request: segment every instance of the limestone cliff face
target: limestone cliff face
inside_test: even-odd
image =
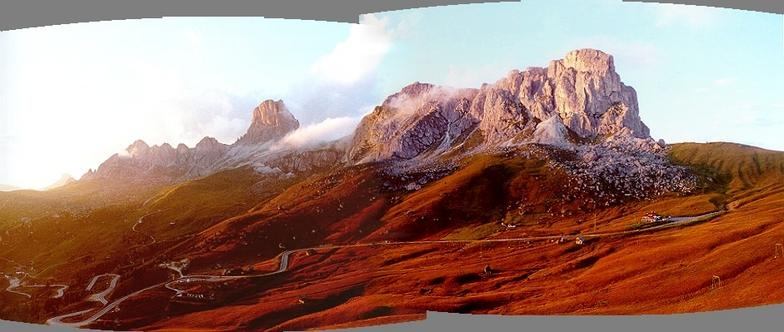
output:
[[[282,101],[266,100],[253,110],[253,116],[251,124],[245,135],[243,135],[236,143],[246,145],[263,143],[281,138],[290,132],[299,128],[299,121],[291,114]]]
[[[348,152],[349,161],[356,162],[362,160],[380,160],[389,158],[410,159],[442,143],[448,145],[467,130],[477,124],[478,120],[470,114],[471,101],[475,99],[478,89],[454,89],[415,82],[388,98],[370,114],[361,121],[354,133]]]
[[[351,162],[370,161],[388,159],[409,159],[435,151],[444,151],[465,144],[470,137],[481,137],[481,146],[488,147],[503,144],[534,142],[552,144],[567,144],[576,139],[593,139],[619,135],[631,136],[640,139],[650,139],[648,127],[640,120],[635,89],[623,84],[616,72],[612,56],[592,48],[568,52],[563,59],[551,61],[547,68],[530,67],[523,71],[513,70],[505,77],[492,84],[486,84],[477,89],[455,89],[416,82],[393,95],[362,120],[354,134],[348,157]]]
[[[547,71],[549,81],[556,82],[554,95],[556,111],[562,118],[567,126],[582,136],[590,136],[612,134],[617,132],[624,128],[629,128],[633,136],[640,138],[649,138],[649,129],[640,120],[636,91],[632,88],[623,84],[615,70],[613,57],[600,51],[589,49],[584,49],[570,52],[561,60],[552,61]]]

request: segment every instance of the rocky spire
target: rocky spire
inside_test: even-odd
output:
[[[262,144],[272,140],[280,139],[288,133],[299,128],[299,122],[288,110],[281,100],[275,101],[268,99],[263,102],[253,110],[253,116],[251,124],[245,135],[243,135],[236,143],[245,145],[256,144]]]
[[[640,138],[649,138],[649,128],[642,123],[639,114],[636,91],[631,87],[624,85],[615,71],[614,60],[611,55],[592,49],[583,49],[570,52],[565,55],[564,59],[551,61],[547,74],[548,80],[555,84],[554,97],[556,110],[563,120],[565,125],[580,135],[586,137],[600,135],[614,134],[627,127],[633,136]]]

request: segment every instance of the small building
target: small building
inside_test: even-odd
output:
[[[207,286],[199,285],[192,288],[185,290],[181,292],[176,295],[177,297],[185,299],[202,300],[215,300],[215,292]]]
[[[662,216],[655,212],[648,212],[641,218],[641,222],[646,223],[656,222],[664,220]]]

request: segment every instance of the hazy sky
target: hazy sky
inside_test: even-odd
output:
[[[39,189],[57,181],[63,172],[78,178],[139,138],[151,145],[186,143],[190,148],[206,135],[231,145],[249,127],[252,109],[266,99],[282,99],[304,127],[304,137],[336,138],[351,133],[358,120],[391,94],[414,81],[473,88],[503,78],[510,70],[544,66],[575,48],[597,48],[613,55],[622,82],[637,89],[641,118],[651,129],[652,137],[670,142],[730,141],[784,151],[784,21],[782,15],[692,6],[630,3],[607,1],[562,1],[464,5],[379,13],[362,16],[359,24],[254,18],[172,18],[83,23],[0,32],[0,184]]]

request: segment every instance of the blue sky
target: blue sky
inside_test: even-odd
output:
[[[784,151],[784,141],[779,138],[784,127],[784,28],[783,15],[680,5],[629,3],[606,1],[563,1],[462,5],[387,12],[361,16],[360,24],[255,18],[171,18],[83,23],[0,32],[0,184],[39,189],[56,181],[63,172],[78,177],[139,138],[152,145],[184,143],[192,148],[205,135],[231,145],[248,128],[252,109],[265,99],[283,99],[304,127],[299,134],[306,139],[327,139],[349,134],[361,117],[388,96],[415,81],[460,87],[478,87],[504,77],[510,70],[544,66],[575,48],[597,48],[613,55],[622,82],[637,89],[641,119],[651,128],[652,137],[670,142],[731,141]]]

